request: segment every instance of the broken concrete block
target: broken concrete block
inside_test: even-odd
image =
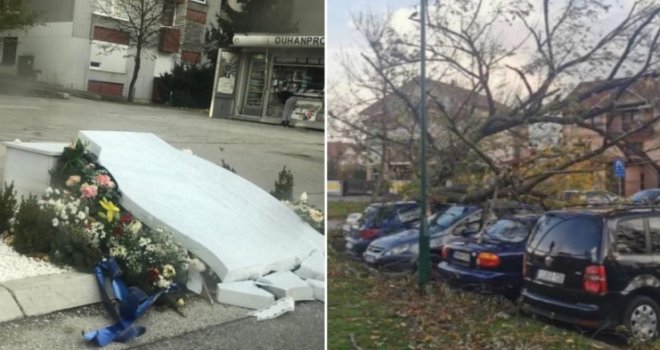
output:
[[[325,302],[325,284],[323,281],[311,279],[307,279],[306,281],[311,288],[312,288],[314,297],[315,299],[320,301]]]
[[[315,251],[301,263],[301,266],[294,273],[304,280],[310,279],[314,279],[323,281],[325,277],[325,257],[322,252],[317,250]]]
[[[277,298],[292,297],[297,301],[304,300],[313,300],[314,296],[312,288],[307,283],[292,272],[287,271],[285,272],[278,272],[259,278],[257,281],[260,286],[274,294]]]
[[[274,295],[258,287],[254,281],[243,281],[239,282],[221,283],[217,284],[217,294],[216,299],[219,303],[223,303],[253,309],[258,309],[266,307],[274,303],[275,299]]]
[[[303,221],[283,203],[262,189],[243,178],[215,164],[198,157],[181,152],[153,134],[147,133],[104,131],[80,131],[79,138],[88,144],[89,151],[98,157],[98,162],[108,170],[116,181],[122,193],[121,205],[146,224],[154,228],[161,227],[171,232],[178,243],[205,262],[225,283],[257,278],[271,271],[291,271],[315,250],[323,251],[326,238]]]

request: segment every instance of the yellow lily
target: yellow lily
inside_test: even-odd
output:
[[[109,202],[106,198],[102,198],[100,202],[101,207],[107,211],[106,215],[109,223],[112,222],[115,215],[119,216],[119,213],[120,209],[116,206],[110,201]]]

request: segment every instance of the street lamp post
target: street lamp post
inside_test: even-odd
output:
[[[429,282],[430,276],[430,269],[429,244],[430,240],[426,215],[427,209],[427,170],[426,155],[427,151],[426,140],[427,127],[426,108],[426,60],[425,56],[426,42],[426,35],[425,31],[426,21],[427,0],[421,0],[420,17],[421,15],[420,26],[421,42],[420,55],[420,103],[419,108],[420,130],[420,196],[422,217],[419,238],[418,282],[421,289]]]

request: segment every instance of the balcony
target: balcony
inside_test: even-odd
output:
[[[159,51],[166,53],[177,53],[179,50],[181,36],[181,32],[178,28],[164,27],[160,29]]]

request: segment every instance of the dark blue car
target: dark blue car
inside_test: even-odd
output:
[[[412,201],[400,202],[378,203],[370,204],[364,211],[358,222],[357,227],[353,227],[344,232],[346,243],[346,251],[350,254],[360,257],[372,241],[378,238],[387,236],[396,232],[410,228],[421,218],[421,210],[419,204]]]
[[[442,252],[443,260],[438,266],[440,276],[463,287],[472,287],[478,290],[498,291],[509,297],[514,297],[518,295],[523,282],[522,273],[523,259],[527,239],[539,216],[538,214],[528,214],[508,217],[500,219],[486,229],[477,237],[460,242],[454,242],[443,247]]]
[[[416,227],[373,241],[363,255],[363,260],[369,265],[376,267],[383,267],[395,270],[415,269],[418,257],[419,228]],[[481,223],[481,208],[473,205],[454,205],[443,211],[435,214],[428,218],[431,249],[437,248],[448,241],[460,237],[464,234],[476,233]]]

